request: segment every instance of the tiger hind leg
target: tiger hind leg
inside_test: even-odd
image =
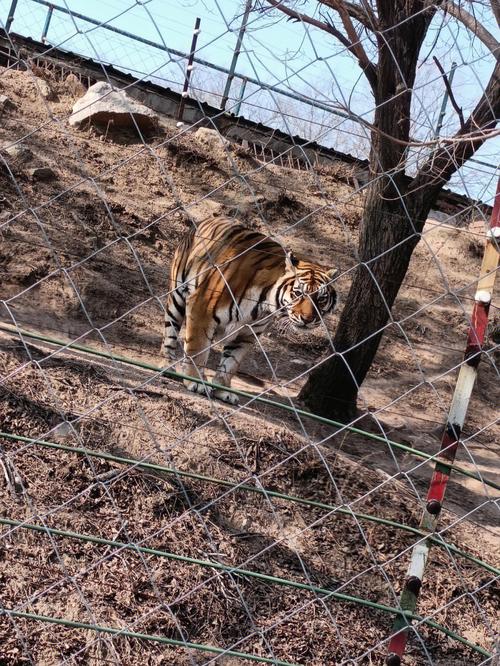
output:
[[[166,358],[172,361],[176,360],[176,352],[178,343],[179,333],[185,317],[186,307],[186,295],[183,289],[177,288],[169,293],[166,306],[165,317],[165,327],[163,343],[163,352]]]
[[[186,317],[186,329],[184,345],[184,351],[185,357],[182,368],[183,374],[201,380],[197,381],[185,378],[184,383],[189,391],[211,396],[212,391],[203,383],[206,378],[205,371],[213,338],[216,328],[216,322],[207,311],[206,302],[196,294],[194,294],[188,299]]]

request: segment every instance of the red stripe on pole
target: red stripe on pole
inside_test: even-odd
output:
[[[451,475],[441,472],[435,471],[432,477],[427,497],[427,500],[436,500],[441,503],[444,497],[446,488],[447,482]]]
[[[471,324],[468,331],[465,355],[466,360],[479,353],[485,338],[488,321],[489,307],[489,303],[484,303],[476,301],[474,305],[471,320]],[[479,356],[473,360],[479,363]]]
[[[451,463],[454,461],[459,442],[458,441],[460,430],[458,426],[449,425],[443,434],[441,442],[441,448],[438,456],[445,459]],[[444,472],[436,468],[433,473],[431,480],[427,497],[427,501],[432,500],[436,500],[441,503],[444,497],[447,482],[450,476],[450,472]]]
[[[448,426],[442,437],[440,451],[438,456],[452,462],[454,461],[458,445],[458,441],[460,434],[460,430],[459,426],[454,424],[455,425]],[[449,433],[451,429],[453,435]]]
[[[396,633],[391,639],[389,645],[389,652],[396,655],[401,658],[404,652],[407,640],[407,630]]]

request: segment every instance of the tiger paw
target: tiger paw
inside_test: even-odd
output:
[[[235,405],[239,404],[239,397],[235,394],[227,391],[221,390],[215,390],[213,393],[213,397],[217,398],[217,399],[230,404]]]
[[[165,358],[169,361],[175,361],[177,358],[177,343],[173,344],[169,343],[167,343],[162,345],[162,353]]]
[[[212,391],[209,387],[202,383],[188,381],[184,383],[188,391],[206,396],[211,398]]]

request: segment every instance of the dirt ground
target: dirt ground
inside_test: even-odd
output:
[[[214,144],[210,134],[179,130],[171,120],[163,118],[155,135],[143,138],[70,128],[66,120],[81,91],[72,79],[58,80],[49,71],[37,71],[52,89],[52,100],[44,100],[31,73],[1,70],[0,91],[14,102],[0,117],[0,147],[21,141],[31,155],[14,157],[3,151],[0,167],[0,322],[161,366],[160,346],[169,261],[190,223],[179,209],[179,201],[198,221],[220,212],[272,233],[300,254],[341,269],[337,283],[341,308],[356,261],[357,229],[364,199],[339,179],[339,169],[321,168],[312,173],[262,164],[238,145]],[[0,431],[162,464],[180,470],[305,498],[417,527],[432,465],[360,435],[336,430],[256,402],[237,410],[186,392],[181,385],[152,373],[4,332],[0,332]],[[197,479],[124,466],[83,455],[19,442],[1,437],[0,514],[9,519],[116,540],[306,583],[394,607],[416,535],[340,513]],[[156,556],[4,525],[0,542],[0,607],[210,645],[305,665],[382,664],[392,620],[386,613],[311,592]],[[481,230],[429,220],[374,364],[361,392],[360,407],[370,413],[359,426],[429,453],[436,453],[460,362],[482,250]],[[206,664],[251,664],[250,660],[145,641],[0,615],[0,664]],[[498,586],[492,572],[437,546],[431,553],[418,610],[490,652],[498,609]],[[337,314],[308,336],[280,336],[274,327],[245,362],[235,386],[285,402],[297,395],[308,369],[330,352]],[[499,566],[498,511],[492,490],[472,478],[453,476],[442,521],[444,539],[491,564]],[[457,464],[498,483],[498,351],[492,349],[481,364]],[[481,664],[485,657],[423,624],[411,637],[405,664]],[[57,178],[45,181],[30,177],[30,167],[52,167]]]

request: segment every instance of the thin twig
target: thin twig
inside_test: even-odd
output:
[[[460,122],[461,129],[465,131],[465,120],[463,114],[462,108],[458,106],[458,104],[455,99],[451,86],[447,76],[441,64],[436,56],[433,56],[433,59],[441,74],[448,94],[452,105],[456,112],[459,118]]]
[[[4,475],[7,487],[12,496],[13,497],[23,493],[24,489],[21,479],[17,473],[15,468],[11,462],[2,451],[0,459],[0,466]]]

